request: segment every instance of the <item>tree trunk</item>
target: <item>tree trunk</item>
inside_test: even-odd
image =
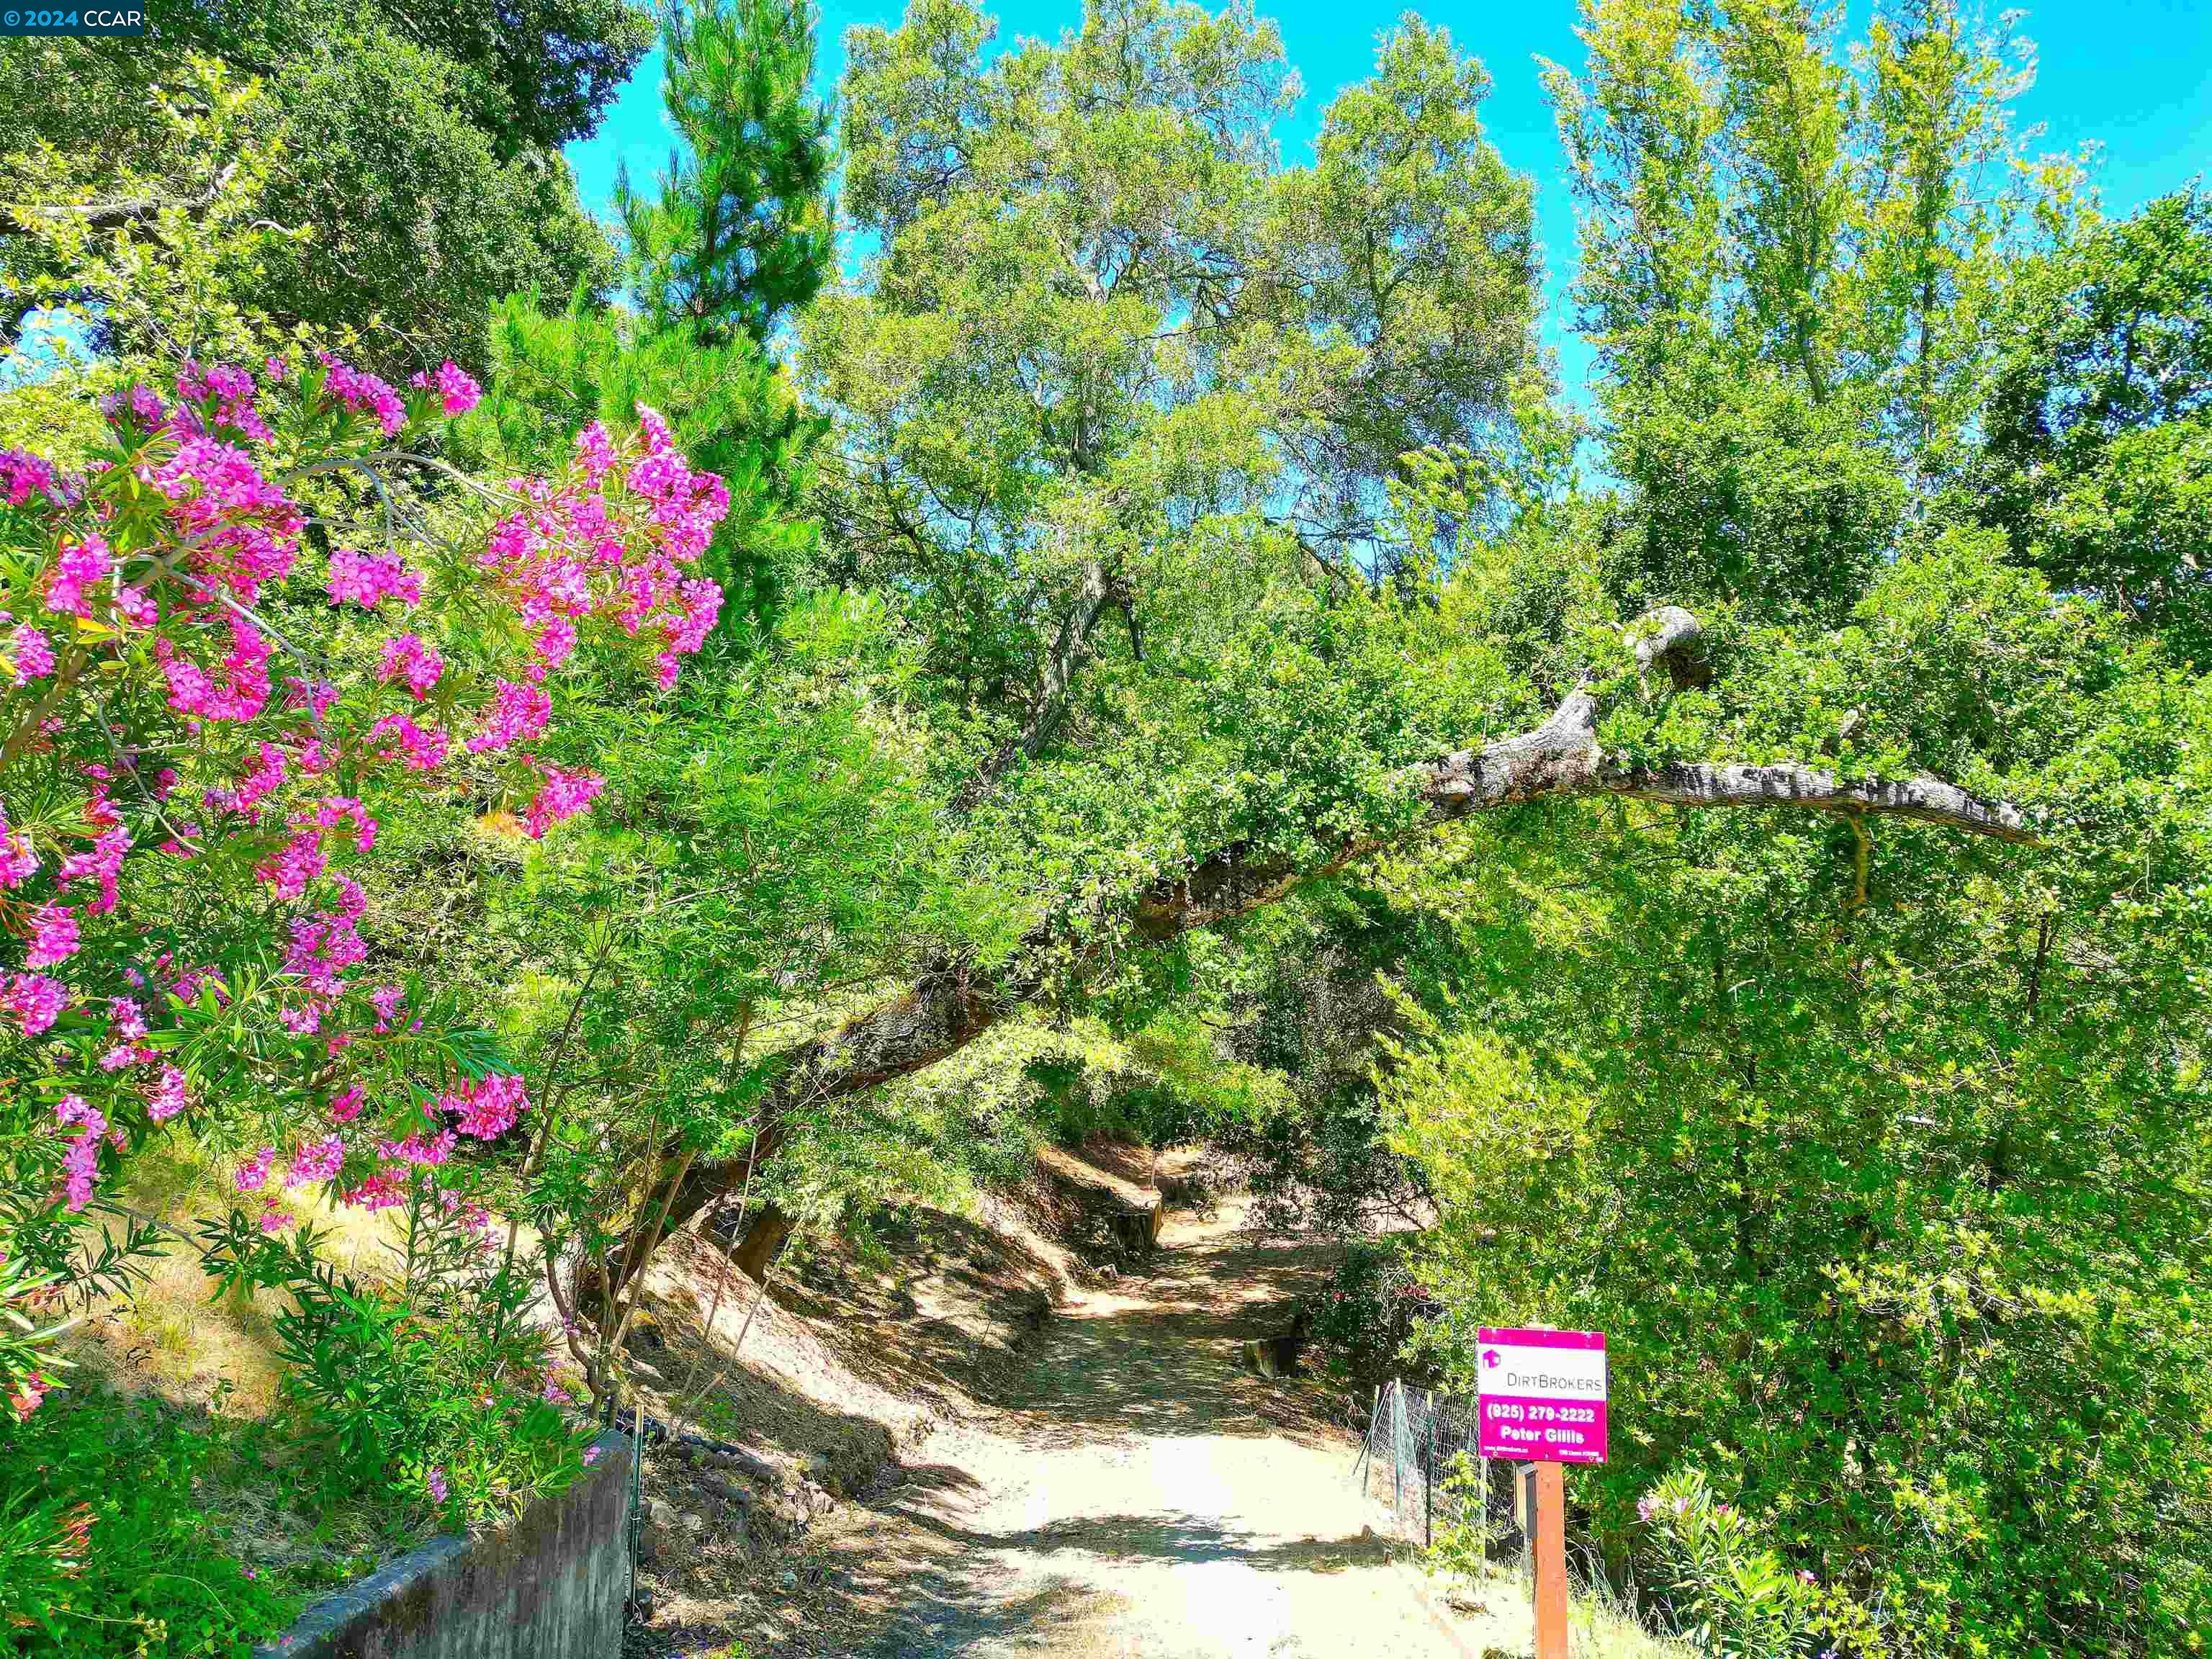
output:
[[[730,1255],[732,1261],[740,1270],[757,1282],[765,1282],[766,1273],[795,1227],[795,1219],[771,1201],[762,1206]]]

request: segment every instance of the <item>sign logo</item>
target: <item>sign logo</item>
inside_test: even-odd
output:
[[[1544,1462],[1601,1463],[1607,1459],[1608,1371],[1602,1333],[1484,1328],[1478,1331],[1479,1451],[1482,1456]]]

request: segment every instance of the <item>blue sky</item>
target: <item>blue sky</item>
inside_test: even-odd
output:
[[[2054,0],[2027,9],[2021,29],[2041,49],[2038,82],[2016,106],[2020,123],[2045,128],[2037,149],[2070,151],[2093,143],[2102,149],[2097,177],[2109,212],[2121,215],[2212,168],[2212,3],[2201,0]],[[1522,0],[1510,5],[1417,7],[1486,64],[1495,85],[1484,114],[1492,138],[1510,166],[1534,179],[1552,303],[1544,324],[1569,389],[1578,389],[1587,364],[1559,299],[1573,276],[1574,230],[1551,114],[1537,81],[1538,57],[1581,67],[1573,0]],[[1277,21],[1305,93],[1284,136],[1285,160],[1302,160],[1330,97],[1370,71],[1375,39],[1407,9],[1394,0],[1290,0],[1271,5],[1261,0],[1260,11]],[[586,204],[605,210],[617,161],[625,159],[641,179],[665,161],[670,143],[659,100],[660,55],[646,58],[595,137],[568,149]],[[896,0],[856,5],[823,0],[821,76],[827,89],[842,72],[844,31],[857,24],[895,24],[903,7]],[[996,9],[1002,44],[1022,35],[1053,37],[1079,21],[1081,0],[1011,0]],[[1866,0],[1850,6],[1854,23],[1864,21]]]

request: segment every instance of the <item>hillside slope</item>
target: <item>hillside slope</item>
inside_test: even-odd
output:
[[[1328,1392],[1304,1380],[1265,1380],[1243,1364],[1244,1345],[1283,1328],[1287,1301],[1316,1287],[1328,1272],[1325,1246],[1244,1233],[1242,1201],[1231,1197],[1207,1216],[1171,1210],[1147,1272],[1089,1273],[1012,1208],[988,1224],[907,1210],[891,1231],[903,1280],[830,1251],[763,1307],[726,1399],[749,1451],[791,1465],[789,1514],[805,1517],[770,1541],[752,1520],[732,1539],[728,1510],[695,1481],[712,1457],[655,1458],[647,1480],[662,1540],[645,1580],[657,1598],[654,1626],[633,1634],[632,1654],[702,1656],[738,1650],[763,1659],[817,1656],[1128,1656],[1132,1659],[1374,1654],[1427,1659],[1526,1652],[1530,1644],[1525,1588],[1505,1577],[1457,1605],[1406,1563],[1350,1479],[1357,1443],[1335,1425]],[[1632,1629],[1610,1620],[1584,1651],[1636,1652],[1647,1645]],[[665,1318],[675,1322],[708,1283],[668,1285]],[[1100,1157],[1091,1166],[1103,1184],[1126,1183],[1130,1172]],[[735,1332],[731,1290],[714,1328]],[[871,1477],[861,1445],[886,1454]]]

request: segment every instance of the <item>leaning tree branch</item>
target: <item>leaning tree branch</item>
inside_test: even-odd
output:
[[[1855,780],[1800,763],[1624,765],[1607,759],[1595,734],[1596,697],[1578,687],[1540,727],[1409,769],[1401,778],[1421,809],[1414,822],[1390,835],[1347,839],[1319,858],[1294,859],[1249,846],[1230,846],[1182,872],[1160,877],[1131,900],[1124,916],[1137,936],[1153,944],[1233,920],[1382,849],[1480,814],[1541,799],[1626,797],[1684,808],[1771,807],[1842,815],[1901,817],[2015,844],[2036,840],[2024,812],[2011,804],[1984,799],[1940,779]],[[1002,966],[991,969],[954,957],[940,959],[903,993],[785,1054],[758,1108],[757,1136],[744,1152],[727,1160],[694,1163],[672,1197],[665,1231],[676,1231],[714,1199],[743,1186],[783,1146],[810,1105],[857,1094],[946,1060],[1044,993],[1066,969],[1066,935],[1050,920],[1034,927]],[[1696,641],[1697,628],[1667,620],[1668,647],[1644,659],[1647,667]],[[617,1265],[617,1287],[645,1262],[634,1240]],[[1096,944],[1075,963],[1078,973],[1103,953]],[[761,1273],[741,1247],[738,1264],[757,1279]]]
[[[8,210],[26,228],[32,221],[81,222],[94,228],[110,229],[155,218],[164,210],[174,209],[196,216],[215,205],[239,168],[234,160],[221,168],[203,191],[191,198],[178,198],[149,196],[103,202],[53,205],[13,204]]]

